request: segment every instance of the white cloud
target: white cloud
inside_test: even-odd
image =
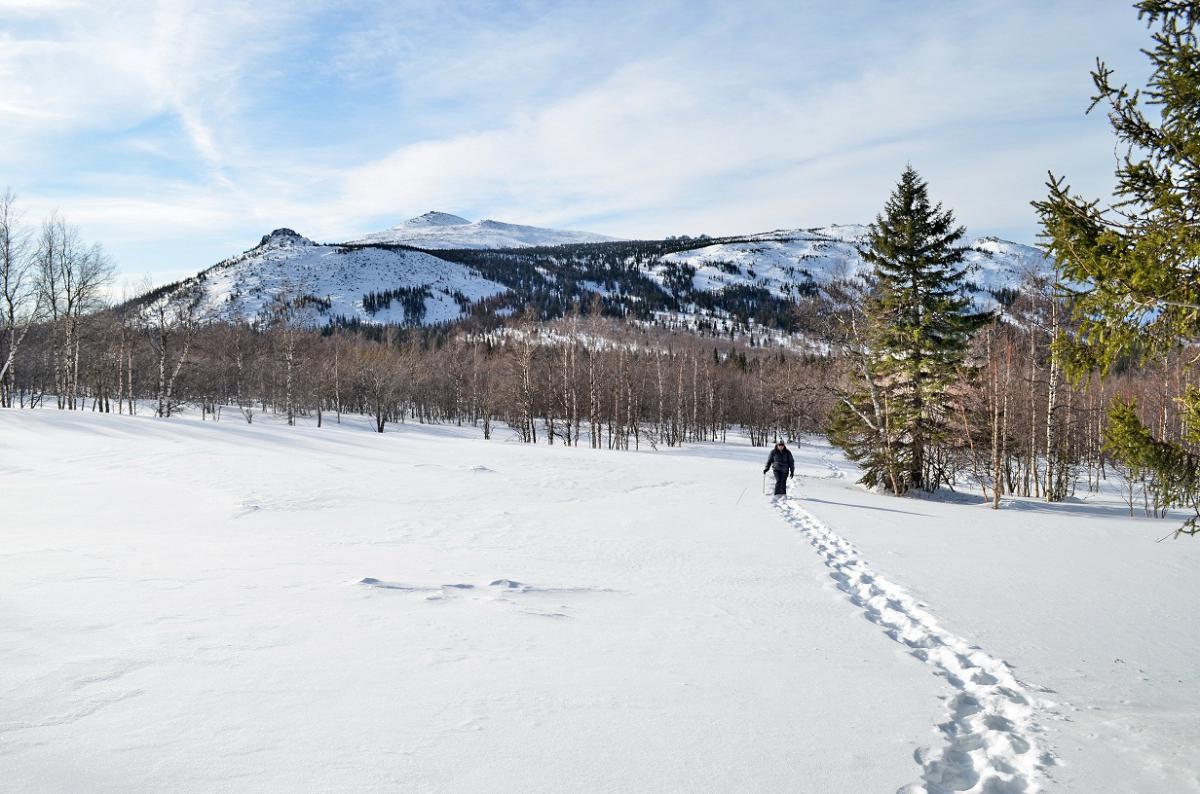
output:
[[[750,231],[764,226],[825,223],[835,210],[843,221],[869,219],[908,159],[928,172],[939,195],[953,194],[960,213],[978,228],[1033,228],[1029,200],[1040,194],[1043,171],[1070,153],[1055,117],[1077,115],[1086,87],[1087,73],[1065,64],[1034,57],[1051,36],[1032,34],[1015,24],[1007,29],[970,29],[949,38],[939,34],[897,43],[841,80],[798,87],[767,82],[758,59],[707,59],[704,39],[692,56],[676,52],[627,64],[585,91],[535,109],[514,113],[502,125],[399,147],[389,155],[348,171],[335,203],[342,215],[363,218],[389,207],[415,212],[422,208],[497,207],[525,221],[566,224],[580,218],[611,217],[622,225],[598,230],[618,234],[665,234],[686,226],[716,233]],[[1083,162],[1093,168],[1106,157],[1102,151]],[[1005,124],[1020,145],[1005,139]]]
[[[4,44],[0,49],[0,122],[27,144],[36,139],[62,140],[74,135],[131,128],[161,113],[175,114],[196,152],[215,167],[223,161],[218,126],[231,121],[240,110],[237,91],[253,65],[286,43],[285,16],[278,4],[160,0],[152,3],[27,4],[29,12],[9,27],[1,27]]]
[[[162,1],[151,4],[84,4],[71,8],[0,0],[11,21],[0,22],[0,128],[11,145],[0,149],[0,164],[36,208],[58,206],[135,269],[202,266],[248,245],[273,226],[288,225],[319,239],[345,238],[432,208],[634,237],[704,231],[713,234],[870,219],[907,160],[929,177],[934,192],[979,231],[997,230],[1029,239],[1034,225],[1027,201],[1039,195],[1046,167],[1067,171],[1083,188],[1102,189],[1111,163],[1102,119],[1080,120],[1089,87],[1086,71],[1096,53],[1129,59],[1143,37],[1132,14],[1071,1],[1048,8],[1018,3],[926,7],[919,4],[772,3],[553,3],[453,5],[429,2],[308,4]],[[342,89],[363,91],[368,100],[353,111],[363,126],[305,138],[305,127],[321,128]],[[276,118],[273,91],[307,98]],[[301,133],[282,142],[272,133],[280,129]],[[324,80],[326,95],[304,93]],[[88,151],[107,134],[107,148]]]

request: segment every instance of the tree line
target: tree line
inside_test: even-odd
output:
[[[758,445],[777,435],[820,431],[824,420],[829,361],[755,349],[728,340],[714,346],[690,335],[641,330],[593,311],[576,310],[556,323],[539,323],[535,311],[505,328],[421,328],[385,325],[365,334],[335,324],[317,330],[301,323],[298,303],[280,294],[263,318],[250,323],[204,318],[196,301],[160,295],[148,301],[136,300],[74,316],[69,332],[61,319],[42,311],[40,291],[49,287],[34,279],[14,315],[25,319],[7,325],[8,359],[0,400],[6,407],[45,407],[128,414],[149,410],[165,419],[185,410],[198,410],[204,419],[252,421],[263,414],[277,415],[289,424],[307,420],[319,426],[346,413],[368,414],[379,433],[396,422],[472,424],[490,438],[498,425],[524,441],[621,449],[725,440],[732,428],[745,428]],[[66,338],[70,338],[70,379],[65,381],[63,360]]]
[[[43,361],[59,408],[77,408],[82,394],[84,324],[89,315],[102,306],[114,268],[100,245],[85,243],[78,230],[56,213],[49,214],[36,230],[26,229],[14,194],[9,189],[0,195],[0,300],[3,304],[0,370],[0,406],[12,406],[18,382],[18,354],[33,329],[38,326]]]

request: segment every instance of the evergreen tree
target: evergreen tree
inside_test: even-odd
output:
[[[1115,171],[1117,201],[1110,206],[1072,194],[1064,179],[1050,174],[1048,198],[1034,204],[1040,214],[1049,251],[1059,261],[1081,330],[1077,338],[1060,340],[1059,346],[1076,378],[1095,370],[1107,371],[1130,356],[1145,358],[1200,341],[1200,145],[1200,49],[1197,38],[1200,1],[1145,0],[1135,6],[1152,31],[1153,47],[1144,51],[1153,67],[1145,90],[1135,90],[1114,81],[1114,72],[1100,61],[1092,75],[1096,91],[1090,109],[1105,105],[1115,135],[1124,152]],[[1153,468],[1155,481],[1172,482],[1173,504],[1195,505],[1200,498],[1195,476],[1177,483],[1177,467],[1196,460],[1198,438],[1186,431],[1176,439],[1155,438],[1150,431],[1136,432],[1137,417],[1124,404],[1114,404],[1110,418],[1121,438],[1109,446],[1112,454],[1138,457],[1137,463]],[[1184,417],[1200,417],[1200,392],[1193,390],[1178,396]],[[1199,515],[1186,524],[1182,531],[1200,533]]]
[[[1196,514],[1187,520],[1180,531],[1192,534],[1200,533],[1200,456],[1190,452],[1183,444],[1158,441],[1138,417],[1136,402],[1117,399],[1112,404],[1105,432],[1105,447],[1128,473],[1129,478],[1143,479],[1148,493],[1153,496],[1156,509],[1181,505],[1191,507]],[[1194,443],[1200,440],[1200,416],[1193,408],[1184,415],[1186,439]],[[1200,389],[1191,389],[1185,398],[1189,406],[1200,405]]]
[[[915,170],[908,166],[858,251],[873,268],[855,352],[854,385],[834,415],[831,438],[866,469],[862,482],[870,487],[880,484],[898,494],[916,488],[933,491],[946,479],[931,453],[946,443],[953,434],[954,385],[963,377],[970,337],[989,317],[972,311],[965,289],[964,247],[957,245],[965,233],[950,211],[930,202],[927,185]]]

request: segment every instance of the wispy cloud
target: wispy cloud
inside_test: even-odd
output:
[[[9,145],[0,147],[0,170],[37,213],[56,205],[107,244],[125,269],[165,277],[209,263],[247,245],[272,226],[288,225],[325,240],[370,231],[430,208],[634,236],[706,231],[712,234],[870,219],[905,161],[924,171],[936,193],[975,229],[1029,239],[1035,230],[1027,201],[1039,195],[1046,168],[1066,169],[1085,189],[1104,190],[1111,156],[1102,119],[1082,118],[1090,61],[1100,53],[1128,66],[1143,36],[1131,10],[1086,2],[969,4],[791,2],[435,3],[427,0],[313,3],[162,0],[147,4],[0,2],[0,129]]]

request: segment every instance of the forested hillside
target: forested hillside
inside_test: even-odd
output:
[[[258,246],[187,279],[142,296],[135,303],[143,306],[162,298],[202,318],[262,322],[275,304],[286,304],[303,325],[386,326],[444,325],[468,318],[492,328],[514,315],[530,311],[540,320],[556,319],[579,307],[638,323],[680,327],[708,337],[800,332],[821,343],[820,334],[796,307],[813,299],[829,299],[847,284],[860,284],[867,271],[858,249],[863,227],[834,226],[717,239],[684,237],[645,241],[618,241],[508,248],[469,247],[420,250],[410,245],[372,241],[320,246],[287,228],[270,233]],[[972,298],[983,309],[1010,303],[1021,290],[1049,273],[1049,265],[1036,248],[984,237],[971,244],[967,257]]]

